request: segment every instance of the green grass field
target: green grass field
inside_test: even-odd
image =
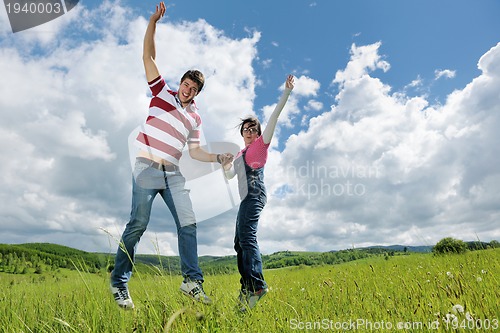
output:
[[[0,274],[0,332],[18,333],[27,332],[227,332],[235,333],[246,332],[354,331],[447,332],[475,331],[486,332],[500,331],[500,287],[500,249],[489,249],[457,255],[435,256],[431,254],[414,254],[387,258],[375,257],[337,265],[310,267],[304,266],[264,271],[271,292],[249,313],[243,314],[238,311],[236,299],[239,286],[239,275],[208,275],[203,286],[215,303],[210,306],[195,303],[179,292],[181,276],[142,274],[135,274],[129,285],[136,307],[135,311],[125,311],[117,307],[109,291],[109,279],[107,274],[92,274],[82,271],[66,271],[41,275],[22,275]]]

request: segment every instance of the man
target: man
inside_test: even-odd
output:
[[[189,70],[182,76],[178,92],[172,92],[160,74],[155,61],[156,56],[154,36],[158,20],[165,15],[166,7],[162,1],[150,18],[144,39],[143,59],[146,76],[152,95],[147,119],[136,139],[135,144],[139,149],[134,169],[131,217],[124,230],[115,260],[115,265],[111,275],[111,290],[118,305],[126,309],[134,309],[127,284],[131,276],[136,248],[149,222],[152,204],[156,195],[160,194],[172,213],[177,227],[179,256],[181,260],[181,271],[184,278],[180,288],[182,292],[200,302],[210,305],[211,301],[202,288],[203,276],[198,264],[196,225],[196,221],[188,191],[184,188],[185,180],[178,167],[184,146],[188,144],[189,153],[192,158],[205,162],[217,162],[224,164],[232,160],[232,154],[214,154],[206,152],[200,146],[201,119],[196,110],[194,99],[202,89],[204,84],[204,75],[196,70]]]

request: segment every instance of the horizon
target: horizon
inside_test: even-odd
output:
[[[286,252],[293,252],[299,253],[303,252],[314,253],[321,253],[336,252],[354,250],[360,250],[374,248],[389,249],[393,247],[398,247],[411,249],[412,248],[428,248],[432,249],[436,244],[432,245],[414,245],[394,244],[389,245],[374,245],[362,247],[353,247],[341,249],[335,249],[324,251],[313,251],[279,250],[272,253],[261,253],[265,256],[268,256],[279,253]],[[65,245],[54,243],[37,242],[33,243],[15,243],[17,244],[0,243],[0,245],[21,245],[32,244],[51,245],[55,245],[72,249],[92,254],[103,254],[112,255],[116,252],[101,252],[99,251],[95,252],[91,252]],[[478,240],[461,240],[465,243],[468,244],[480,243],[481,244],[488,244],[492,242],[497,242],[497,240],[493,240],[489,242],[486,242]],[[178,255],[166,255],[159,253],[138,253],[137,255],[159,256],[172,257],[178,257]],[[224,257],[235,256],[235,254],[219,255],[205,254],[198,257]],[[421,252],[414,252],[417,253],[423,253]]]

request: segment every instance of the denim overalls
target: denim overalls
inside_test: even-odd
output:
[[[237,173],[241,200],[236,222],[236,229],[234,243],[234,248],[237,253],[237,259],[238,267],[241,277],[240,281],[242,286],[242,290],[249,291],[257,291],[267,287],[263,277],[261,256],[257,242],[257,228],[261,212],[267,201],[267,197],[264,182],[264,167],[255,169],[251,168],[245,161],[246,150],[244,150],[241,156],[235,160],[235,169]]]

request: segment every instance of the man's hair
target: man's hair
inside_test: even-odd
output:
[[[248,116],[248,117],[241,119],[241,123],[239,124],[241,137],[242,135],[243,137],[243,129],[245,124],[250,124],[251,126],[255,126],[257,129],[259,137],[261,134],[261,125],[259,120],[254,116]]]
[[[188,70],[182,77],[180,82],[182,83],[185,79],[189,79],[195,82],[198,86],[198,91],[199,93],[202,89],[204,85],[205,81],[204,75],[198,70]]]

